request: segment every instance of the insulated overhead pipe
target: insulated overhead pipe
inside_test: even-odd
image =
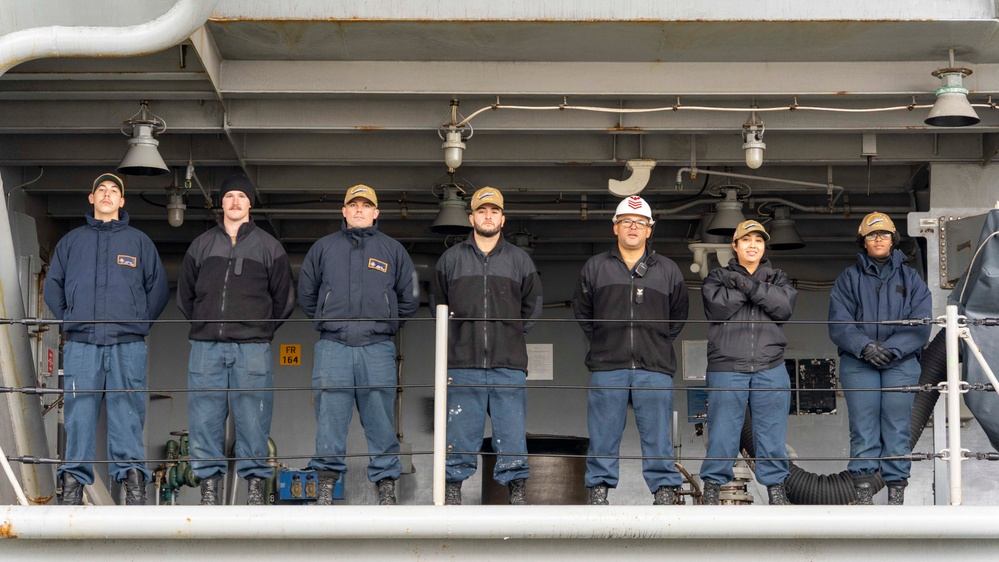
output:
[[[185,40],[209,19],[218,0],[179,0],[173,7],[160,17],[146,23],[125,27],[67,26],[54,26],[25,29],[0,37],[0,75],[20,63],[43,58],[92,56],[97,57],[125,57],[157,52],[178,44]]]

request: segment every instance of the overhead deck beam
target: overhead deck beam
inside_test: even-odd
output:
[[[222,91],[226,97],[309,96],[396,94],[432,96],[466,95],[518,96],[522,94],[560,96],[644,96],[665,97],[672,104],[674,96],[737,97],[780,98],[790,103],[792,96],[897,96],[897,105],[909,104],[912,96],[922,96],[922,103],[931,103],[940,81],[929,74],[945,62],[905,61],[877,62],[746,62],[732,63],[690,62],[509,62],[487,61],[388,61],[226,60],[222,66]],[[980,94],[999,93],[999,63],[970,65],[974,73],[965,80],[965,87]]]

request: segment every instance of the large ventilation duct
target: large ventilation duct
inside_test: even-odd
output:
[[[209,19],[218,0],[179,0],[171,9],[158,18],[143,24],[125,27],[59,26],[32,28],[11,33],[0,38],[0,75],[18,64],[35,59],[76,56],[125,57],[160,51],[178,44],[185,40]]]
[[[988,213],[971,263],[966,273],[957,283],[948,300],[948,304],[958,305],[958,314],[966,316],[968,321],[968,329],[986,361],[993,368],[999,364],[999,339],[995,338],[996,326],[975,325],[974,320],[999,317],[999,300],[995,299],[999,291],[999,279],[994,272],[999,271],[999,210],[993,210]],[[999,451],[999,393],[991,392],[970,392],[965,395],[965,402],[985,432],[994,448]],[[969,358],[963,364],[963,378],[970,384],[982,383],[987,384],[991,382],[978,362]]]

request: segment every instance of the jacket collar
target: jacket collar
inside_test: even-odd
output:
[[[243,239],[250,234],[251,231],[256,228],[255,222],[251,219],[246,222],[241,224],[238,229],[236,238],[237,242]],[[218,229],[226,239],[229,239],[229,235],[221,219],[217,224]]]
[[[128,214],[122,208],[119,212],[119,219],[105,222],[95,218],[93,211],[89,211],[86,215],[86,218],[88,226],[96,230],[102,230],[106,229],[114,231],[120,230],[128,226],[129,220]]]
[[[656,252],[647,244],[645,248],[644,260],[647,265],[650,265],[656,261]],[[617,244],[613,244],[609,254],[624,263],[623,257]]]
[[[727,268],[731,270],[739,272],[749,276],[755,277],[762,274],[764,277],[774,270],[769,259],[765,258],[762,259],[757,267],[756,271],[751,275],[746,268],[738,262],[738,258],[732,257],[729,262]]]
[[[879,275],[879,270],[873,262],[865,251],[858,253],[857,267],[863,272],[868,272],[874,275]],[[889,256],[889,260],[885,267],[886,270],[893,271],[899,268],[906,260],[905,254],[900,250],[893,248]]]
[[[360,240],[361,238],[373,236],[377,232],[378,226],[377,218],[374,222],[372,226],[364,228],[349,228],[345,219],[341,222],[341,232],[346,236]]]
[[[507,243],[502,231],[497,234],[498,238],[496,246],[490,251],[490,255],[494,255],[501,252]],[[484,256],[484,255],[475,242],[474,235],[474,231],[468,235],[468,236],[463,243],[469,245],[471,249],[475,251],[478,254]]]

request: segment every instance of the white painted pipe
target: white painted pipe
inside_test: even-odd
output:
[[[7,478],[15,492],[19,503],[22,505],[28,505],[28,501],[20,484],[15,475],[4,451],[1,445],[0,447],[0,463]]]
[[[958,346],[959,342],[958,309],[957,305],[948,305],[945,310],[947,385],[947,448],[949,452],[949,477],[950,499],[951,505],[961,505],[963,500],[962,495],[962,456],[960,426],[960,388],[961,380],[959,366]]]
[[[726,506],[466,506],[444,509],[433,506],[346,506],[324,507],[302,506],[119,506],[97,507],[57,506],[8,506],[2,516],[0,537],[26,539],[179,540],[198,539],[270,540],[342,539],[407,540],[430,539],[456,540],[471,539],[644,539],[859,539],[868,540],[999,539],[999,528],[995,524],[994,506],[766,506],[739,507]]]
[[[437,305],[436,310],[435,360],[434,411],[433,488],[433,502],[435,506],[444,505],[445,491],[446,441],[447,406],[447,355],[448,333],[448,318],[449,310],[447,305]]]
[[[168,12],[152,21],[138,25],[124,27],[54,26],[25,29],[0,37],[0,76],[15,65],[31,60],[54,57],[81,56],[124,57],[157,52],[181,43],[209,19],[218,0],[179,0]]]

